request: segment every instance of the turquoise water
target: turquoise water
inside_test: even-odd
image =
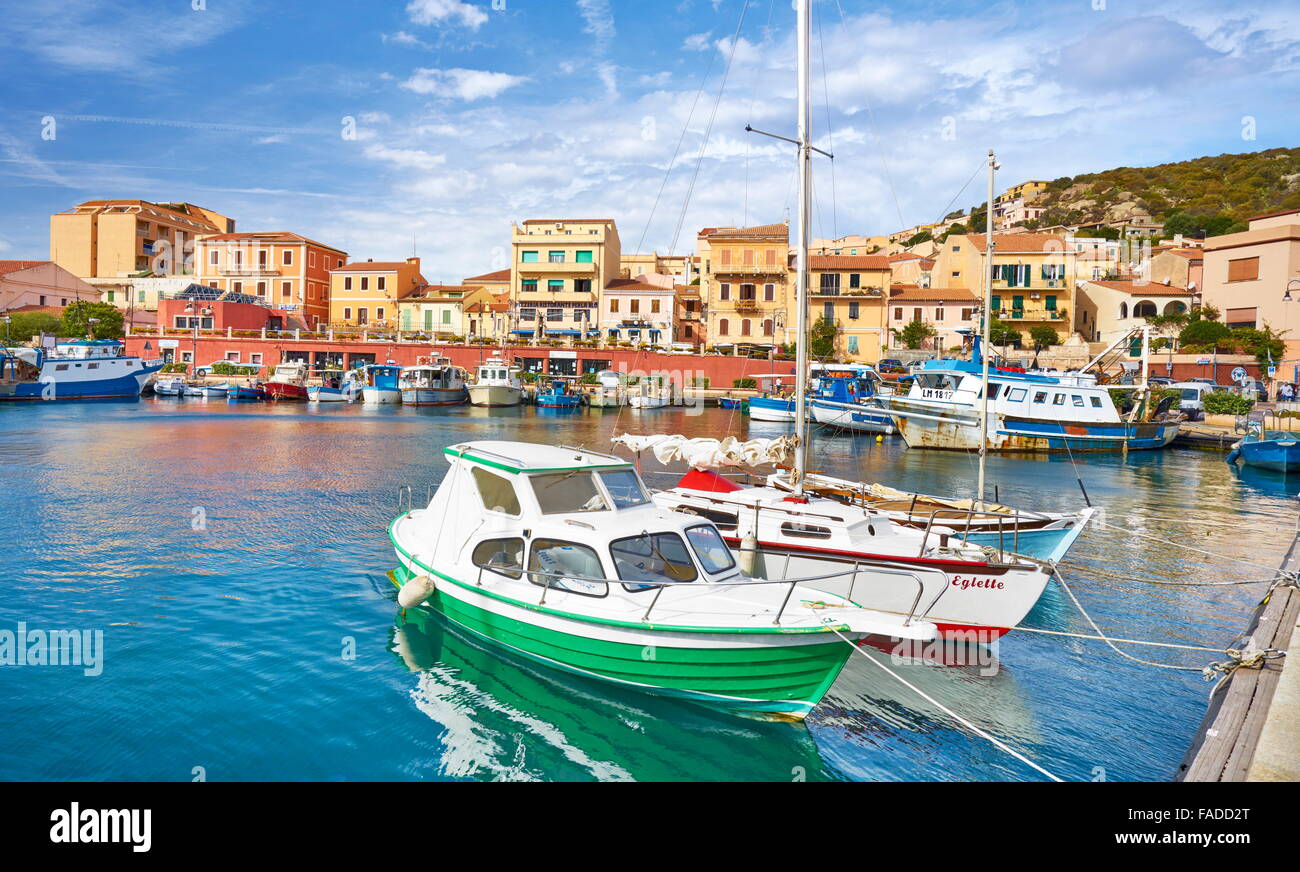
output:
[[[706,435],[779,433],[726,410],[579,411],[322,407],[152,399],[133,404],[0,406],[1,568],[0,631],[28,628],[102,630],[105,646],[102,675],[71,667],[0,666],[0,778],[7,779],[758,779],[1040,779],[1040,775],[971,733],[862,657],[855,656],[823,704],[803,725],[750,721],[559,674],[486,647],[432,616],[401,623],[386,572],[395,564],[384,531],[403,483],[422,494],[443,475],[442,446],[473,437],[606,446],[613,429]],[[1268,577],[1295,528],[1295,485],[1272,473],[1233,473],[1218,454],[1178,450],[1079,460],[1079,472],[1109,523],[1184,543],[1180,548],[1097,526],[1085,533],[1063,568],[1066,580],[1105,631],[1124,637],[1223,647],[1243,626],[1263,586],[1177,588],[1134,581],[1243,580]],[[988,663],[890,665],[909,682],[1064,779],[1167,780],[1176,770],[1204,711],[1209,686],[1197,674],[1158,669],[1123,660],[1100,643],[1020,632],[1003,639]],[[969,493],[976,473],[973,457],[908,451],[898,441],[817,434],[813,468],[930,492]],[[990,475],[1004,501],[1041,509],[1071,509],[1082,501],[1070,460],[990,459]],[[1053,584],[1027,622],[1036,627],[1090,633],[1066,595]],[[1130,649],[1149,659],[1200,667],[1216,657],[1209,652]],[[645,471],[652,486],[672,483],[647,460]]]

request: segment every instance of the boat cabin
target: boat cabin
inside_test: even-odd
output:
[[[400,366],[393,364],[367,364],[364,368],[365,382],[368,386],[387,389],[397,389],[399,377],[402,371]]]
[[[1013,371],[1002,368],[991,368],[989,378],[989,413],[1022,418],[1088,423],[1117,423],[1121,419],[1108,390],[1096,384],[1095,379],[1071,374],[1052,376]],[[931,360],[917,373],[906,399],[960,408],[973,409],[980,407],[983,391],[980,364],[967,361]]]

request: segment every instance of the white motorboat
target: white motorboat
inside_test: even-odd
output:
[[[508,364],[502,358],[492,357],[478,366],[474,381],[467,387],[471,405],[491,407],[506,407],[519,405],[522,401],[523,387],[519,368]]]

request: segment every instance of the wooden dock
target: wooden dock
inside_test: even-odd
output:
[[[1178,772],[1178,781],[1240,782],[1250,780],[1295,780],[1300,777],[1300,745],[1296,738],[1300,723],[1300,661],[1284,672],[1286,660],[1300,655],[1294,653],[1286,657],[1266,660],[1261,668],[1239,668],[1223,680],[1228,683],[1214,694],[1197,736]],[[1256,611],[1247,634],[1256,649],[1300,650],[1300,636],[1292,640],[1300,614],[1300,590],[1293,586],[1277,586]],[[1300,531],[1298,527],[1279,569],[1279,574],[1300,572]]]

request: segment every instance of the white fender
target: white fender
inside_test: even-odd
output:
[[[427,575],[419,575],[408,580],[401,588],[398,593],[398,603],[403,608],[413,608],[425,602],[436,590],[436,585],[433,579]]]

